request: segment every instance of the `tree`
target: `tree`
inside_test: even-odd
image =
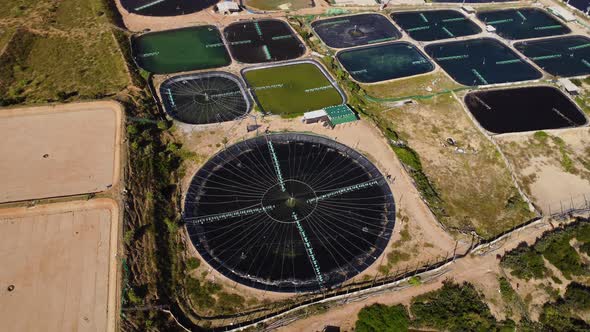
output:
[[[360,332],[399,332],[408,331],[410,321],[407,309],[402,305],[388,306],[381,304],[376,304],[363,308],[359,313],[355,331]]]

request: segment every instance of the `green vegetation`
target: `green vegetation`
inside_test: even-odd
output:
[[[538,322],[532,322],[522,318],[518,326],[513,320],[498,321],[493,317],[481,294],[469,283],[458,284],[447,280],[441,289],[421,295],[413,299],[410,309],[412,320],[403,305],[388,306],[377,304],[363,308],[359,313],[356,327],[356,331],[407,331],[413,328],[420,329],[434,329],[444,331],[503,331],[588,331],[590,325],[579,315],[590,311],[590,287],[575,283],[571,283],[567,288],[565,295],[554,302],[546,303],[544,307]],[[500,278],[500,290],[505,301],[517,302],[517,296],[506,279]]]
[[[585,250],[590,242],[590,223],[580,220],[580,222],[546,233],[532,247],[523,242],[516,248],[508,253],[503,257],[501,262],[503,266],[510,269],[512,275],[525,280],[534,279],[540,279],[548,276],[548,271],[542,258],[544,258],[561,271],[567,279],[571,279],[576,276],[585,276],[589,275],[588,266],[580,256],[575,248],[570,243],[572,239],[576,239],[580,244],[580,251]]]
[[[198,268],[200,266],[201,262],[198,258],[194,257],[191,257],[187,259],[186,264],[188,270],[194,270]]]
[[[411,307],[411,311],[414,318],[413,325],[420,327],[436,328],[441,330],[460,331],[498,331],[505,326],[509,326],[511,323],[497,322],[491,314],[490,310],[485,303],[482,295],[469,283],[458,284],[446,281],[441,289],[416,297],[413,301]]]
[[[534,133],[533,136],[535,139],[542,143],[545,143],[549,137],[549,135],[544,131],[538,131]]]
[[[513,331],[515,324],[511,321],[498,322],[492,315],[481,294],[469,283],[457,284],[451,281],[445,281],[441,289],[421,295],[413,299],[410,309],[413,319],[410,319],[406,309],[403,305],[389,306],[378,304],[363,308],[360,312],[356,324],[356,331],[407,331],[411,328],[426,329],[435,329],[445,331]]]
[[[570,283],[567,288],[565,295],[554,302],[547,303],[543,306],[543,310],[540,316],[539,320],[544,326],[545,330],[556,331],[586,331],[590,330],[590,326],[579,314],[583,312],[587,312],[590,308],[590,288],[586,286],[576,283]]]
[[[508,317],[512,317],[516,311],[519,318],[522,318],[525,313],[525,309],[522,307],[522,303],[520,297],[512,287],[509,281],[503,277],[498,278],[500,292],[501,296],[505,304],[505,312]]]
[[[513,250],[507,253],[502,259],[502,265],[510,269],[512,275],[525,280],[528,280],[532,278],[537,279],[543,278],[547,272],[542,256],[526,243],[522,242]]]
[[[0,17],[13,17],[7,24],[9,30],[21,29],[7,46],[6,53],[0,58],[0,105],[19,103],[39,103],[83,99],[98,99],[115,94],[127,87],[129,80],[124,60],[115,39],[107,16],[104,0],[90,0],[86,1],[66,0],[60,1],[39,0],[35,1],[14,1],[3,9],[8,12],[0,12]]]
[[[355,331],[360,332],[401,332],[408,331],[410,320],[406,307],[402,305],[388,306],[380,304],[375,304],[364,308],[359,312],[357,321],[355,327]]]
[[[11,27],[6,28],[2,27],[0,27],[0,55],[1,53],[4,48],[8,43],[14,34],[16,30],[15,28]]]
[[[43,2],[39,0],[4,0],[0,9],[0,18],[16,18],[25,16],[31,12],[34,8]]]
[[[252,87],[257,100],[263,111],[287,117],[299,116],[308,111],[318,110],[328,106],[341,104],[343,100],[339,93],[316,65],[308,63],[303,63],[269,68],[250,70],[244,73],[245,78]]]
[[[245,300],[242,296],[222,291],[222,287],[218,284],[211,282],[200,282],[199,280],[192,277],[187,277],[184,282],[185,291],[186,291],[194,307],[201,310],[205,310],[210,312],[225,313],[234,313],[244,307]]]
[[[577,252],[570,244],[570,240],[576,237],[576,231],[590,231],[590,224],[585,223],[580,226],[573,228],[567,228],[562,230],[558,230],[545,235],[534,245],[535,250],[540,254],[542,254],[548,261],[562,272],[566,278],[571,279],[573,275],[584,275],[588,274],[587,266],[581,259],[581,258]]]

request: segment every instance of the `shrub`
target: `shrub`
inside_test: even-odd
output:
[[[415,322],[418,326],[425,327],[430,327],[442,330],[459,331],[497,331],[499,328],[488,307],[483,300],[483,298],[476,290],[473,285],[467,283],[459,284],[449,281],[445,281],[443,287],[439,290],[422,295],[414,299],[410,309],[415,318]]]
[[[388,306],[380,304],[375,304],[364,308],[359,312],[357,321],[355,331],[360,332],[398,332],[408,331],[410,319],[407,310],[404,305]]]
[[[547,272],[542,256],[531,247],[528,246],[526,242],[522,242],[513,250],[509,252],[503,257],[501,262],[503,266],[511,269],[511,275],[526,280],[543,278]]]
[[[195,257],[191,257],[187,259],[186,265],[188,270],[192,270],[197,269],[200,265],[201,261],[197,258]]]

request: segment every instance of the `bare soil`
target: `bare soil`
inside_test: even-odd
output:
[[[0,320],[5,331],[115,331],[117,296],[116,260],[119,213],[117,203],[109,199],[70,202],[36,206],[32,208],[19,207],[0,210],[0,232],[3,236],[0,246],[0,282],[0,308]]]
[[[4,135],[0,145],[0,170],[0,181],[2,188],[0,195],[0,202],[8,202],[83,194],[103,191],[117,184],[119,180],[122,109],[118,103],[103,101],[100,102],[80,103],[27,108],[3,109],[0,113],[0,131]]]

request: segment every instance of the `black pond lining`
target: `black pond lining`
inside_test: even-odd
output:
[[[259,289],[284,292],[305,292],[334,287],[358,274],[375,262],[389,243],[395,220],[395,203],[387,181],[373,164],[353,149],[326,138],[307,134],[288,133],[262,136],[244,141],[231,146],[212,157],[194,176],[185,199],[184,218],[192,243],[201,255],[213,268],[234,281]],[[283,181],[279,180],[277,165]],[[285,185],[285,190],[281,190],[279,183]]]
[[[243,82],[235,75],[224,72],[209,72],[198,74],[192,74],[173,76],[162,83],[159,89],[162,102],[167,113],[176,120],[184,123],[197,125],[233,121],[246,115],[250,111],[251,102],[246,92]]]
[[[565,128],[582,126],[587,124],[587,119],[577,105],[559,90],[549,86],[530,87],[484,90],[468,93],[465,97],[465,103],[468,109],[483,128],[492,133],[499,134],[517,132],[522,132]]]
[[[301,56],[305,53],[306,49],[293,29],[284,21],[273,19],[265,20],[245,21],[233,23],[224,28],[224,37],[227,45],[234,59],[243,63],[258,63],[289,60],[297,58]]]

